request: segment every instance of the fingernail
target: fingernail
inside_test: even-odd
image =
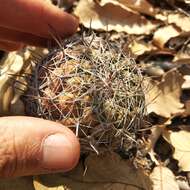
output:
[[[70,167],[72,167],[73,148],[70,141],[67,136],[66,136],[62,134],[53,134],[55,135],[51,135],[46,138],[43,145],[43,161],[42,159],[43,166],[44,168],[52,170],[59,170],[66,171],[70,169]]]

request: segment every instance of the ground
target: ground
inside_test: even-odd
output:
[[[123,49],[128,57],[134,60],[141,69],[144,79],[143,83],[146,103],[146,111],[145,115],[146,127],[138,131],[138,144],[136,152],[131,150],[123,155],[114,153],[110,153],[103,155],[104,159],[92,155],[86,158],[83,158],[77,168],[71,173],[64,175],[63,174],[25,178],[6,182],[4,180],[0,185],[0,189],[10,190],[13,189],[33,189],[37,190],[56,189],[120,189],[177,189],[190,189],[189,182],[189,177],[190,165],[189,161],[190,155],[190,135],[189,131],[190,121],[190,34],[190,20],[189,16],[190,4],[189,0],[165,0],[161,1],[151,0],[82,0],[75,2],[67,0],[63,1],[54,0],[53,3],[69,12],[78,16],[80,20],[81,25],[78,33],[80,34],[84,31],[92,30],[99,36],[108,36],[111,41],[121,41]],[[23,64],[25,71],[31,60],[31,51],[25,51],[7,54],[2,53],[1,65],[8,73],[12,64],[11,74],[23,73]],[[14,95],[18,99],[10,108],[9,104],[3,104],[3,98],[0,99],[0,114],[3,115],[15,114],[15,109],[24,115],[24,106],[19,97],[23,94],[14,90]],[[5,85],[9,86],[11,82],[16,82],[5,75],[0,76],[0,89]],[[38,49],[33,49],[41,55],[46,54],[46,50]],[[25,91],[25,87],[19,83],[17,87],[21,88]],[[1,91],[0,95],[3,97],[5,92]]]

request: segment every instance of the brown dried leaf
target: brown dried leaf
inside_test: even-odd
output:
[[[98,156],[94,154],[89,156],[86,160],[85,165],[87,170],[84,174],[84,168],[81,162],[76,169],[71,172],[67,174],[53,175],[42,176],[37,178],[34,182],[35,190],[46,190],[55,189],[59,187],[60,189],[78,190],[90,189],[91,190],[121,190],[127,189],[128,190],[136,190],[143,189],[147,190],[151,189],[151,184],[149,178],[143,174],[140,170],[138,170],[128,161],[124,160],[118,155],[114,153],[108,153]]]
[[[184,80],[185,80],[182,86],[182,89],[190,89],[190,75],[184,75]]]
[[[190,63],[190,54],[185,53],[181,52],[178,52],[175,56],[173,60],[174,63],[180,63],[178,64],[185,63],[183,64]]]
[[[169,14],[167,19],[169,24],[173,24],[172,23],[179,27],[180,28],[185,32],[189,32],[190,30],[190,17],[183,14],[177,13],[173,13]]]
[[[127,10],[128,11],[132,11],[129,9],[131,9],[138,12],[146,14],[151,16],[155,15],[155,10],[153,6],[146,0],[100,0],[100,5],[103,6],[109,3],[113,3],[114,5],[118,5],[122,7],[122,8]]]
[[[181,113],[185,110],[182,109],[184,105],[180,102],[181,91],[181,87],[184,81],[183,77],[177,70],[173,69],[166,73],[163,77],[162,81],[159,83],[154,81],[150,81],[149,87],[148,91],[145,96],[146,97],[147,109],[148,113],[152,113],[152,112],[156,113],[156,114],[166,118],[170,118],[173,114],[174,115]]]
[[[188,52],[189,46],[188,48],[190,36],[190,32],[182,32],[181,34],[177,36],[170,39],[167,44],[170,49],[173,49],[179,52],[177,52],[177,54],[175,57],[179,57],[177,58],[180,59],[182,58],[188,57],[188,58],[190,57],[189,54],[189,50]],[[184,57],[183,56],[180,58],[180,55],[177,55],[180,54],[186,54],[186,56]],[[179,51],[177,50],[181,50]]]
[[[175,37],[179,35],[180,33],[180,31],[172,25],[167,25],[169,26],[165,26],[160,28],[154,33],[153,42],[156,45],[160,48],[163,49],[165,45],[168,41],[170,39],[173,37]]]
[[[24,115],[24,105],[20,98],[27,89],[27,84],[26,79],[22,76],[26,73],[30,73],[31,71],[31,59],[35,58],[31,55],[31,51],[26,50],[24,53],[23,51],[17,52],[13,52],[6,55],[0,62],[0,116],[5,115]],[[32,48],[31,46],[31,49],[34,53],[37,52],[38,56],[40,55],[47,54],[46,49],[36,48]]]
[[[177,161],[178,159],[178,166],[184,171],[190,171],[190,161],[189,163],[190,157],[190,132],[185,130],[181,130],[177,132],[173,131],[165,130],[162,135],[168,142],[169,143],[173,146],[175,150],[174,151],[173,156]]]
[[[183,114],[184,117],[190,116],[190,100],[186,100],[184,104],[185,104],[185,112]]]
[[[143,55],[143,54],[151,51],[156,49],[157,48],[152,45],[153,44],[148,44],[134,40],[133,40],[131,44],[129,44],[129,47],[132,53],[136,56]]]
[[[184,2],[188,4],[190,4],[190,0],[177,0],[183,2]]]
[[[159,126],[153,126],[151,130],[151,135],[149,137],[146,148],[147,149],[147,153],[148,153],[152,161],[157,165],[159,165],[159,161],[156,159],[156,155],[154,151],[154,148],[157,141],[161,135],[163,130],[165,126],[163,126],[165,125],[161,126],[157,125]]]
[[[149,65],[151,66],[147,66],[145,71],[147,75],[155,77],[162,77],[165,72],[164,71],[161,67],[157,66],[155,66]]]
[[[104,6],[100,6],[99,4],[92,0],[80,0],[77,7],[74,12],[80,19],[81,23],[87,28],[91,27],[92,29],[108,31],[112,31],[113,30],[119,32],[126,32],[130,34],[147,34],[151,33],[151,31],[157,27],[158,23],[159,22],[153,22],[149,21],[142,16],[134,13],[130,12],[118,5],[114,5],[113,3],[108,3]]]
[[[150,177],[153,183],[153,190],[180,190],[180,189],[174,175],[170,169],[166,167],[160,166],[156,166],[158,167],[155,167],[153,171],[150,175]]]
[[[1,68],[0,73],[1,71],[0,80],[0,115],[8,114],[10,110],[11,102],[14,97],[14,90],[12,87],[13,79],[15,79],[14,75],[18,74],[21,70],[24,64],[23,58],[19,55],[15,53],[10,53],[7,58],[2,60],[0,64]]]
[[[22,178],[8,179],[0,179],[0,190],[35,190],[33,186],[33,181],[32,177],[20,177]]]
[[[155,15],[155,18],[164,22],[165,22],[165,25],[172,24],[176,25],[178,27],[183,31],[185,32],[189,32],[190,30],[190,20],[189,16],[186,15],[179,12],[170,11],[162,10],[161,12]]]

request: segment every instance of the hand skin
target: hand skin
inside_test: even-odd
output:
[[[7,51],[12,51],[20,49],[23,45],[27,44],[37,46],[41,46],[43,47],[48,45],[48,43],[52,38],[52,34],[63,38],[71,35],[77,31],[78,25],[78,20],[70,14],[65,13],[61,10],[46,0],[0,0],[0,49]]]
[[[36,118],[28,117],[18,117],[1,117],[0,120],[0,177],[4,178],[11,177],[16,177],[30,175],[35,175],[47,173],[58,172],[64,172],[70,170],[75,167],[79,159],[80,153],[80,146],[78,140],[71,130],[65,127],[60,124],[54,122]]]
[[[26,117],[0,117],[0,177],[15,177],[28,175],[32,175],[62,171],[67,171],[75,167],[79,159],[80,153],[80,146],[78,140],[71,130],[57,123],[41,119]],[[20,49],[26,44],[38,46],[46,46],[48,42],[52,37],[51,32],[51,28],[61,37],[66,37],[76,32],[78,26],[78,22],[76,18],[68,14],[63,12],[45,0],[0,0],[0,50],[11,51]]]

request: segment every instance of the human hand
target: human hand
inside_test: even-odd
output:
[[[20,117],[4,117],[0,118],[0,177],[15,177],[28,175],[32,175],[62,171],[67,171],[73,168],[77,163],[79,159],[80,151],[80,146],[78,141],[76,137],[71,130],[65,127],[60,124],[54,122],[36,118],[26,117]]]
[[[68,129],[60,124],[35,118],[19,117],[2,117],[0,120],[0,177],[10,177],[45,173],[70,170],[75,166],[78,161],[80,153],[80,146],[78,141],[74,134]],[[27,44],[39,46],[45,46],[48,40],[52,38],[49,29],[49,25],[55,30],[58,35],[65,37],[75,32],[78,26],[78,22],[75,18],[68,14],[63,12],[57,8],[43,0],[7,0],[9,1],[0,0],[0,49],[10,51],[19,49],[23,44]]]
[[[19,49],[25,44],[37,46],[47,46],[48,42],[52,37],[50,27],[61,37],[66,37],[76,32],[78,25],[78,20],[74,17],[64,12],[53,5],[46,0],[0,0],[0,49],[8,51],[11,51]]]

